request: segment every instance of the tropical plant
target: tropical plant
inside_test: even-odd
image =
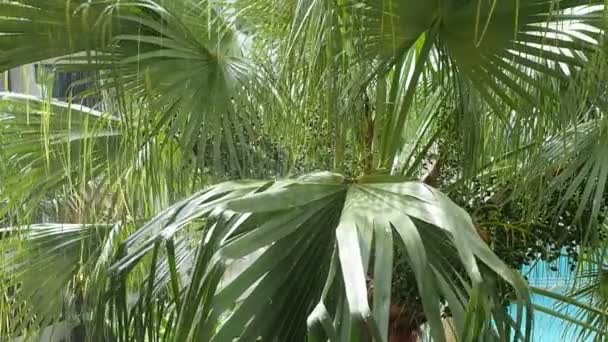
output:
[[[33,336],[48,327],[68,323],[78,327],[72,337],[90,340],[262,341],[416,341],[424,325],[434,341],[446,341],[449,334],[463,341],[530,340],[533,317],[529,288],[521,275],[496,256],[491,232],[448,198],[450,194],[465,206],[482,192],[503,193],[495,188],[507,183],[508,197],[525,207],[517,216],[542,223],[567,211],[565,203],[579,201],[571,222],[581,229],[580,247],[595,252],[605,246],[600,238],[607,175],[604,31],[604,2],[584,0],[445,0],[421,1],[367,0],[270,1],[266,0],[20,0],[0,2],[0,70],[36,63],[51,64],[56,73],[79,71],[88,75],[86,92],[71,94],[68,103],[7,93],[0,97],[0,214],[6,227],[1,231],[0,306],[0,336]],[[95,96],[100,112],[74,104],[74,98]],[[508,303],[516,304],[516,313],[508,311]]]

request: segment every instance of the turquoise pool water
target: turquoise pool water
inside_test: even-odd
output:
[[[539,262],[532,267],[523,267],[522,272],[528,279],[530,284],[533,286],[564,294],[569,290],[572,283],[572,272],[570,271],[567,258],[564,257],[551,264],[544,262]],[[574,341],[577,333],[563,321],[552,316],[539,312],[535,312],[535,324],[533,329],[534,335],[533,342]],[[532,299],[535,304],[551,309],[560,303],[552,299],[538,295],[533,295]],[[562,305],[561,308],[563,314],[574,314],[574,309]],[[594,339],[590,338],[587,340],[591,341]]]
[[[533,342],[541,342],[574,341],[577,332],[567,327],[564,321],[549,315],[539,312],[535,312],[534,328],[533,329],[534,335]],[[538,304],[548,308],[551,308],[558,303],[552,300],[542,296],[535,296],[532,298],[535,304]],[[565,308],[564,313],[568,314],[568,308]],[[593,341],[592,337],[586,340]],[[571,309],[569,313],[573,313]]]

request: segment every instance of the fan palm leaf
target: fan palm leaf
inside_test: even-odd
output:
[[[256,339],[300,340],[309,332],[320,339],[353,340],[366,331],[382,341],[387,336],[390,287],[376,286],[374,295],[376,308],[373,312],[368,301],[366,278],[370,271],[378,284],[391,284],[392,256],[382,251],[393,250],[393,239],[403,241],[410,264],[415,273],[426,315],[435,339],[444,341],[441,298],[445,298],[455,319],[457,331],[464,337],[471,332],[466,314],[469,304],[497,323],[502,333],[510,334],[510,322],[502,321],[501,305],[489,295],[488,279],[505,279],[514,287],[523,305],[528,301],[526,286],[521,277],[502,263],[479,237],[467,214],[438,192],[416,182],[393,182],[389,179],[365,179],[349,182],[338,174],[310,174],[294,180],[220,184],[188,199],[164,212],[125,241],[126,253],[111,269],[116,276],[124,277],[148,253],[170,241],[190,223],[202,231],[190,279],[184,288],[174,289],[181,306],[173,338],[223,341],[238,338],[247,340]],[[226,284],[219,283],[228,261],[240,259],[260,250],[264,251],[240,274]],[[486,309],[467,303],[471,288]],[[473,331],[475,336],[490,336],[492,328],[489,320],[484,329]],[[473,283],[465,282],[457,275],[461,266]],[[377,262],[371,268],[372,255]],[[164,286],[169,286],[169,279],[165,279]],[[277,326],[278,319],[286,323]],[[518,324],[525,324],[520,316]]]
[[[75,306],[82,305],[83,272],[88,269],[92,269],[100,253],[100,245],[106,238],[111,227],[100,225],[39,224],[27,227],[2,228],[2,234],[6,236],[0,242],[0,250],[2,270],[0,274],[0,286],[3,290],[3,300],[8,302],[10,309],[1,313],[4,329],[3,336],[20,336],[23,332],[40,330],[60,319],[80,322],[80,312]]]
[[[159,129],[171,127],[171,133],[177,135],[186,149],[192,148],[201,135],[203,141],[228,129],[239,117],[231,103],[250,73],[243,59],[237,35],[223,21],[222,16],[205,2],[189,1],[165,1],[161,3],[145,0],[130,2],[110,1],[81,1],[67,2],[62,0],[38,2],[7,2],[0,4],[0,9],[4,15],[0,22],[2,57],[0,61],[0,69],[4,70],[31,62],[55,63],[60,70],[96,71],[92,76],[98,91],[109,89],[121,95],[116,101],[124,115],[132,112],[124,110],[134,105],[147,107],[145,122],[150,122],[146,136],[154,136]],[[200,132],[199,128],[203,122],[211,127]]]
[[[0,216],[6,215],[9,211],[40,202],[49,192],[61,193],[62,186],[78,184],[85,185],[89,181],[102,176],[107,170],[108,163],[116,161],[122,137],[119,118],[84,107],[55,101],[47,101],[28,96],[3,92],[0,96],[0,139],[2,148],[0,153],[6,172],[3,173],[2,190],[4,204],[0,212]]]

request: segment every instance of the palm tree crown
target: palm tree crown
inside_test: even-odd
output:
[[[535,311],[547,312],[576,326],[580,338],[606,338],[605,243],[608,167],[604,1],[576,0],[357,0],[234,0],[18,0],[0,2],[0,70],[5,71],[37,63],[41,96],[0,92],[0,260],[0,336],[31,338],[61,324],[75,340],[98,341],[415,341],[426,331],[434,341],[479,341],[531,340]],[[529,286],[516,267],[566,248],[576,257],[577,281],[566,295]],[[575,316],[533,304],[531,293],[556,299],[577,307]],[[70,85],[64,102],[53,98],[55,79],[76,72],[82,78]]]

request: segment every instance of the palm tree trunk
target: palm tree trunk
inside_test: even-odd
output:
[[[406,309],[396,304],[391,304],[389,319],[390,324],[389,329],[389,342],[418,342],[420,338],[421,334],[420,326],[422,317],[414,317],[408,313]]]

